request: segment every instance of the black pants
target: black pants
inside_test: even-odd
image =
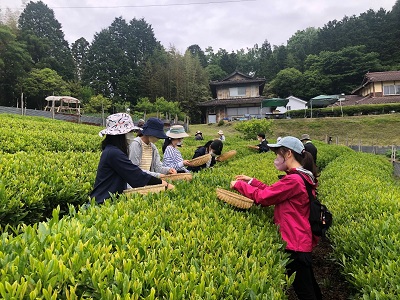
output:
[[[319,286],[315,279],[312,267],[312,255],[311,253],[288,251],[292,260],[286,267],[287,272],[290,277],[295,271],[296,273],[293,285],[294,290],[299,300],[322,300],[322,295]]]

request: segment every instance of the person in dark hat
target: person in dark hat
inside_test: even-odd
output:
[[[317,158],[317,149],[313,143],[312,142],[309,135],[307,134],[303,134],[300,139],[304,145],[305,151],[310,152],[314,160],[315,165],[316,164]]]
[[[106,122],[106,128],[100,131],[99,136],[106,136],[102,142],[102,152],[97,171],[94,187],[90,195],[98,204],[102,204],[107,199],[111,198],[111,194],[121,194],[126,189],[128,184],[132,187],[141,187],[147,185],[163,184],[166,188],[173,188],[173,186],[162,180],[144,172],[136,165],[131,162],[128,157],[128,144],[126,134],[135,129],[133,122],[129,114],[123,113],[117,113],[107,117]]]
[[[217,139],[215,140],[211,140],[207,142],[204,146],[201,146],[196,149],[192,159],[199,157],[206,154],[211,154],[211,159],[206,163],[200,166],[194,167],[188,167],[188,171],[189,170],[193,172],[197,172],[201,170],[202,169],[211,167],[215,165],[217,156],[221,155],[223,147],[223,142]]]
[[[204,140],[203,135],[202,137],[202,132],[200,131],[196,131],[195,136],[195,140]]]
[[[129,149],[129,158],[132,162],[134,164],[138,166],[145,172],[157,178],[163,178],[167,174],[175,174],[178,172],[173,168],[163,166],[160,157],[159,152],[155,144],[160,139],[166,139],[167,137],[163,130],[164,126],[163,122],[156,118],[149,118],[143,127],[142,136],[134,138],[130,144]]]

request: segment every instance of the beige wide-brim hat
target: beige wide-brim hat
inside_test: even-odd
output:
[[[306,140],[311,140],[309,135],[307,134],[303,134],[300,139],[301,141]]]
[[[185,131],[184,127],[181,125],[174,125],[169,128],[171,129],[167,131],[166,134],[169,137],[174,139],[187,137],[189,136]]]
[[[219,130],[218,133],[219,135],[223,135],[224,134],[222,130]]]

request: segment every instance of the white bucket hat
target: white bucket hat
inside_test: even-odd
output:
[[[185,131],[184,127],[181,125],[174,125],[169,128],[171,129],[167,131],[166,134],[168,137],[176,139],[178,138],[182,138],[190,136],[185,132]]]
[[[130,115],[125,113],[117,113],[112,115],[111,115],[106,118],[106,128],[102,130],[99,132],[99,136],[110,135],[120,135],[125,134],[133,130],[138,129],[140,128],[136,126],[135,126]]]

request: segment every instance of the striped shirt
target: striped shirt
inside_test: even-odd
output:
[[[174,168],[175,170],[180,171],[189,172],[184,166],[183,162],[183,158],[179,150],[174,147],[170,145],[168,146],[167,146],[164,153],[163,162],[163,166],[166,167]]]
[[[146,170],[149,171],[151,166],[152,161],[152,157],[153,151],[152,147],[150,143],[148,145],[142,141],[141,140],[142,146],[142,154],[141,161],[139,166],[142,170]]]

